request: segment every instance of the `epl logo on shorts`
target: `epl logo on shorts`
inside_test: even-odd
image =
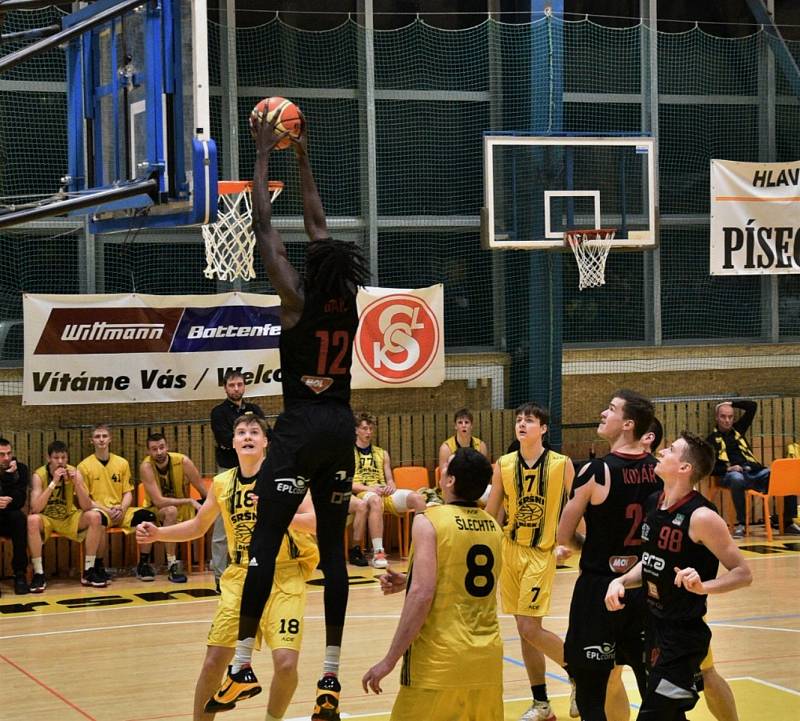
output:
[[[366,372],[378,380],[387,383],[405,383],[418,377],[426,371],[436,357],[440,342],[440,330],[435,314],[424,300],[411,295],[399,293],[380,298],[366,307],[361,314],[355,348],[357,356]]]
[[[307,479],[299,476],[296,478],[281,478],[275,479],[276,488],[278,492],[301,495],[299,494],[305,494],[307,486]]]

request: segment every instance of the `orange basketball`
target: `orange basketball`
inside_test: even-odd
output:
[[[300,109],[290,100],[280,97],[269,97],[262,100],[255,106],[250,115],[251,132],[254,138],[257,136],[258,129],[261,122],[274,122],[276,133],[287,132],[295,138],[299,137],[304,120]],[[290,138],[285,138],[276,144],[275,149],[286,149],[291,143]]]

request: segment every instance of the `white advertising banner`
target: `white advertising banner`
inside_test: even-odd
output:
[[[222,395],[222,378],[229,368],[242,371],[251,397],[281,394],[279,297],[272,295],[228,293],[196,296],[164,296],[133,294],[97,295],[25,295],[23,299],[25,346],[23,397],[24,405],[43,405],[177,401],[219,399]],[[444,380],[443,317],[443,291],[441,285],[419,290],[366,289],[359,292],[358,306],[363,322],[355,342],[352,371],[354,388],[440,385]]]
[[[443,285],[438,284],[427,288],[414,290],[371,288],[361,289],[358,295],[359,328],[354,349],[352,370],[353,388],[412,387],[434,387],[442,384],[445,379],[445,369],[443,309],[444,301]]]
[[[752,275],[800,273],[800,161],[785,163],[759,163],[718,160],[711,160],[711,206],[710,275]]]

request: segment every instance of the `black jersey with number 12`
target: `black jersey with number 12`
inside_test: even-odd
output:
[[[358,324],[358,317],[355,295],[335,298],[326,298],[307,293],[301,318],[294,327],[282,330],[280,344],[280,355],[284,404],[286,408],[308,403],[334,401],[349,403],[351,388],[351,369],[353,344]]]

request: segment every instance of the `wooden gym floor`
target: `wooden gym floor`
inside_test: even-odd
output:
[[[84,589],[75,579],[50,581],[45,594],[18,597],[4,581],[0,601],[0,720],[36,719],[40,721],[150,721],[191,719],[193,688],[205,650],[205,637],[216,603],[210,574],[193,575],[185,586],[170,584],[162,574],[151,584],[128,577],[116,580],[108,589]],[[800,540],[780,536],[770,545],[758,533],[740,543],[750,562],[755,580],[750,588],[710,599],[709,619],[714,634],[712,647],[717,668],[732,684],[742,721],[797,721],[800,714]],[[351,591],[342,663],[344,717],[386,720],[398,688],[399,668],[384,682],[385,693],[379,697],[361,692],[360,676],[384,654],[394,631],[404,596],[382,597],[371,569],[351,568]],[[304,643],[300,661],[300,683],[286,719],[309,719],[324,649],[321,587],[309,587]],[[502,616],[501,629],[505,644],[504,691],[507,719],[517,719],[529,703],[529,691],[513,618]],[[563,636],[576,572],[573,566],[558,570],[550,613],[544,625]],[[548,660],[548,687],[558,718],[567,719],[568,685],[562,671]],[[264,695],[241,703],[237,710],[220,717],[234,721],[262,721],[266,699]],[[254,665],[263,683],[270,680],[269,654],[257,653]],[[703,700],[689,716],[692,721],[712,721]],[[625,674],[635,720],[637,698],[632,677]]]

